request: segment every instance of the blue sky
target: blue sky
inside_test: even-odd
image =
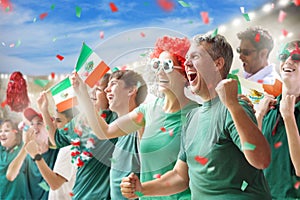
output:
[[[24,74],[29,75],[48,75],[52,72],[58,74],[71,72],[75,64],[83,42],[85,42],[98,53],[100,57],[109,64],[114,64],[113,62],[126,52],[135,52],[135,49],[151,47],[158,35],[167,33],[183,35],[190,37],[199,33],[203,33],[215,29],[222,24],[228,23],[236,17],[241,16],[240,7],[244,7],[246,12],[259,8],[266,3],[272,3],[272,0],[254,0],[250,1],[242,0],[225,0],[221,1],[215,0],[184,0],[190,7],[183,7],[178,1],[166,0],[165,1],[173,2],[174,6],[172,10],[167,12],[158,5],[157,0],[130,1],[70,0],[52,0],[48,1],[44,0],[11,0],[12,8],[8,11],[1,7],[0,14],[0,28],[1,32],[0,37],[0,73],[10,73],[14,71],[20,71]],[[210,24],[204,24],[200,16],[201,11],[209,12]],[[118,8],[118,12],[112,12],[109,5],[112,1]],[[81,17],[76,17],[76,6],[81,7]],[[43,13],[49,14],[42,20],[38,17]],[[61,61],[56,58],[57,53],[65,58]],[[100,31],[104,31],[104,38],[100,38]],[[123,58],[122,63],[127,61]]]

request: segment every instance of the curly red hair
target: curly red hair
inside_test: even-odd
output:
[[[186,61],[185,56],[190,46],[190,42],[188,38],[184,37],[185,38],[181,38],[166,36],[161,37],[163,38],[158,38],[155,44],[155,46],[154,50],[150,56],[152,58],[158,58],[160,54],[164,51],[167,51],[171,53],[177,60],[182,69],[185,70],[184,62]]]

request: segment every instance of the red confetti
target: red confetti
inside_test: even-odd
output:
[[[143,119],[143,113],[140,112],[136,114],[139,116],[137,116],[136,121],[137,123],[141,123]]]
[[[122,65],[121,70],[126,70],[127,66],[123,66]]]
[[[106,113],[102,113],[101,116],[101,117],[105,119],[107,116],[107,114]]]
[[[51,72],[51,78],[54,79],[55,77],[55,73],[53,72]]]
[[[42,20],[49,14],[47,12],[45,13],[40,14],[39,18]]]
[[[195,158],[194,159],[199,163],[202,165],[205,165],[208,161],[208,159],[204,157],[199,156],[195,156]]]
[[[163,127],[162,127],[159,129],[163,132],[166,132],[166,129]]]
[[[300,6],[300,0],[294,0],[294,4],[297,6]]]
[[[163,10],[168,12],[173,10],[174,8],[174,3],[172,1],[164,0],[157,0],[158,5],[163,9]]]
[[[58,54],[56,56],[61,62],[64,58],[64,57]]]
[[[282,34],[286,37],[288,35],[288,31],[284,29],[282,30]]]
[[[10,12],[12,8],[12,5],[10,1],[8,0],[1,0],[0,3],[0,4],[5,11],[8,7]]]
[[[278,17],[278,22],[281,22],[279,23],[283,22],[283,21],[285,18],[287,14],[283,11],[281,9]]]
[[[294,188],[298,190],[300,186],[300,181],[298,181],[294,184]]]
[[[169,132],[169,136],[170,134],[171,138],[174,134],[174,132],[172,128]]]
[[[118,10],[118,9],[114,3],[112,2],[109,3],[112,13],[113,12],[117,12]]]
[[[255,41],[258,42],[260,42],[260,34],[258,32],[255,37]]]
[[[75,193],[71,192],[68,194],[72,197],[75,195],[73,194]]]
[[[102,31],[100,31],[100,38],[103,39],[104,37],[104,32]]]
[[[62,130],[67,131],[68,131],[68,128],[66,127]]]
[[[256,81],[259,83],[261,84],[265,81],[261,79]]]
[[[202,18],[202,20],[204,24],[208,24],[209,22],[208,12],[200,12],[200,14]]]
[[[274,146],[276,149],[280,147],[282,144],[282,142],[278,142],[274,144]]]
[[[78,167],[82,167],[84,164],[84,162],[79,158],[81,157],[77,157],[77,161],[76,164]]]
[[[142,32],[140,33],[141,37],[145,37],[145,34]]]
[[[1,104],[2,109],[3,108],[7,105],[7,101],[5,99]]]
[[[160,178],[161,178],[161,174],[156,174],[152,176],[154,177],[153,178],[157,179]]]

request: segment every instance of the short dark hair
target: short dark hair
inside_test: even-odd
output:
[[[115,78],[119,80],[123,80],[125,83],[125,87],[128,87],[137,86],[138,91],[136,96],[135,101],[138,107],[141,103],[143,103],[147,95],[147,86],[145,82],[145,81],[141,75],[131,70],[117,70],[111,74],[110,79]]]
[[[206,50],[213,60],[215,60],[221,57],[223,57],[225,61],[225,63],[223,68],[222,79],[226,78],[230,70],[232,64],[233,58],[233,51],[231,46],[227,41],[225,37],[219,34],[218,34],[214,36],[210,33],[206,33],[208,34],[200,35],[195,35],[192,40],[194,42],[199,45],[203,45],[203,43],[209,44],[208,45],[206,49]]]
[[[274,46],[274,42],[272,37],[267,30],[264,29],[260,27],[256,26],[257,27],[250,27],[245,30],[238,33],[237,34],[238,39],[243,40],[249,40],[256,49],[260,50],[266,48],[269,50],[268,55],[272,50]],[[257,34],[259,34],[259,41],[257,41],[256,36],[257,38]]]

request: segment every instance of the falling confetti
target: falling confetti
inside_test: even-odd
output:
[[[55,4],[52,4],[50,8],[52,9],[50,10],[54,10],[55,6]]]
[[[64,58],[65,57],[58,54],[56,56],[61,62]]]
[[[172,128],[170,131],[169,129],[169,135],[172,137],[174,134],[174,132]]]
[[[285,38],[288,34],[288,31],[284,29],[283,28],[282,33],[284,36]]]
[[[8,46],[11,48],[12,48],[16,45],[13,43]]]
[[[33,20],[33,22],[36,22],[37,18],[35,17]]]
[[[107,118],[107,114],[106,113],[102,113],[100,116],[105,119]]]
[[[244,17],[246,21],[250,21],[250,17],[249,17],[248,13],[244,13],[243,16]]]
[[[190,7],[190,5],[183,1],[179,0],[178,3],[180,3],[182,7]]]
[[[244,7],[240,7],[240,10],[243,15],[245,12],[245,11]]]
[[[298,181],[294,184],[294,188],[298,190],[300,186],[300,181]]]
[[[137,123],[141,123],[143,119],[143,113],[139,112],[138,111],[136,121]]]
[[[141,37],[145,37],[145,33],[142,32],[140,33]]]
[[[274,144],[274,146],[276,149],[280,147],[282,144],[282,142],[278,142]]]
[[[109,5],[111,9],[112,12],[117,12],[118,10],[117,6],[112,2],[110,2]]]
[[[264,80],[260,79],[256,81],[259,82],[257,83],[263,84]]]
[[[15,46],[15,47],[19,47],[21,44],[21,40],[18,40],[16,45]]]
[[[154,174],[153,177],[155,179],[161,178],[161,174]]]
[[[260,42],[260,33],[258,33],[254,36],[256,37],[254,38],[256,42]]]
[[[174,8],[174,3],[172,1],[166,0],[157,0],[157,3],[163,10],[168,12],[173,10]]]
[[[110,163],[116,163],[116,159],[112,158],[108,159],[112,162]]]
[[[51,78],[54,79],[55,77],[55,73],[53,72],[51,72]]]
[[[133,192],[139,197],[141,197],[145,195],[141,192],[137,191]]]
[[[296,6],[299,6],[300,4],[300,0],[295,0],[293,1]]]
[[[287,15],[286,12],[285,12],[281,10],[280,11],[278,18],[278,22],[282,23],[286,16]]]
[[[199,163],[202,165],[205,165],[208,161],[208,159],[204,157],[199,156],[195,156],[195,158],[194,159]]]
[[[209,22],[208,12],[200,12],[200,14],[202,18],[202,20],[204,24],[208,24]]]
[[[51,40],[54,42],[58,39],[55,37]]]
[[[41,14],[40,14],[39,18],[41,19],[39,20],[42,20],[49,14],[46,12]]]
[[[159,129],[163,132],[166,132],[166,128],[162,127]]]
[[[243,181],[241,188],[242,192],[243,191],[247,188],[248,184],[246,181]]]
[[[34,81],[34,85],[35,84],[43,88],[49,83],[49,80],[37,79],[35,79]]]
[[[105,38],[104,37],[104,32],[102,31],[100,31],[100,35],[99,33],[101,39]]]
[[[3,108],[7,105],[7,101],[5,99],[1,104],[2,109]]]
[[[214,165],[213,167],[209,167],[207,170],[208,174],[209,173],[215,170],[215,169]]]
[[[45,181],[43,181],[38,184],[41,188],[47,192],[48,192],[50,188],[49,187]]]
[[[78,6],[76,6],[76,15],[79,19],[81,17],[81,13],[82,9]]]
[[[231,74],[235,75],[238,74],[239,70],[240,69],[235,69],[233,70],[232,70]]]
[[[3,46],[7,46],[6,45],[3,41],[2,44]]]
[[[242,148],[244,150],[255,150],[256,146],[250,143],[246,142],[244,142],[244,144]]]
[[[68,194],[72,197],[75,195],[73,194],[75,193],[71,192]]]
[[[120,69],[118,67],[114,67],[112,70],[112,72],[118,71]]]
[[[211,35],[211,38],[214,38],[218,33],[218,29],[217,27]]]

